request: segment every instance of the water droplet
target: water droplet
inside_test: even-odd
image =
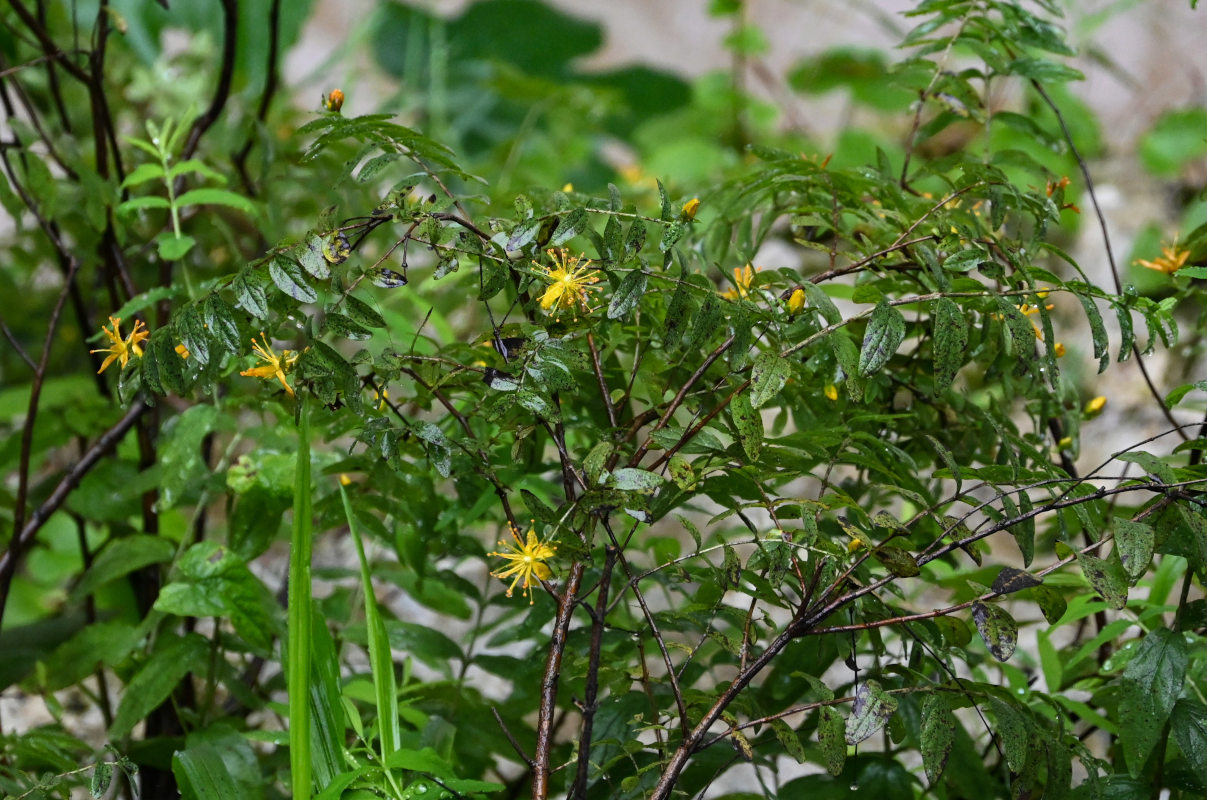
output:
[[[420,784],[415,787],[416,793],[421,794],[425,794],[428,790],[428,786],[425,784]]]
[[[855,792],[859,790],[859,786],[857,782],[852,782],[849,787],[849,791]]]

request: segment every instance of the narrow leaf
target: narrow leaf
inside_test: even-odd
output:
[[[866,330],[861,349],[858,368],[861,376],[868,377],[876,373],[885,365],[895,352],[905,337],[905,320],[899,311],[885,301],[881,301],[874,310]]]
[[[976,602],[973,606],[973,619],[986,645],[994,657],[1003,662],[1010,658],[1017,646],[1017,623],[1001,606]]]

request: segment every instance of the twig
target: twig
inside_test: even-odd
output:
[[[605,561],[599,586],[596,602],[583,703],[581,708],[582,724],[579,740],[577,770],[574,783],[569,795],[572,800],[585,800],[590,759],[590,750],[594,719],[597,708],[598,676],[606,609],[612,571],[617,557],[617,551],[613,546],[605,549]]]
[[[1077,148],[1069,128],[1059,108],[1036,79],[1031,79],[1032,86],[1054,114],[1085,181],[1088,194],[1101,230],[1107,258],[1115,288],[1116,294],[1122,294],[1123,290],[1105,216],[1097,198],[1093,180],[1086,161]],[[1189,441],[1189,436],[1183,431],[1155,385],[1144,363],[1138,344],[1133,342],[1132,349],[1135,356],[1135,363],[1140,370],[1151,395],[1161,410],[1163,415],[1184,441]]]

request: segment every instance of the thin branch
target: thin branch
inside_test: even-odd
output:
[[[599,586],[596,602],[583,703],[581,709],[582,723],[578,746],[578,759],[575,780],[569,796],[573,800],[585,800],[586,795],[594,717],[597,710],[598,677],[607,602],[612,571],[618,554],[614,547],[607,547],[605,551],[605,561]]]
[[[506,725],[496,707],[492,706],[491,711],[500,728],[519,757],[530,769],[534,767],[534,762],[524,751],[522,747]]]
[[[47,499],[31,514],[18,534],[13,537],[8,549],[0,558],[0,620],[2,618],[4,607],[20,554],[26,549],[46,521],[65,501],[70,492],[75,489],[83,478],[125,435],[150,407],[137,400],[121,419],[111,428],[99,437],[93,445],[63,477]]]
[[[571,567],[558,601],[558,608],[551,634],[545,669],[540,688],[540,698],[536,736],[536,748],[532,766],[533,783],[532,788],[534,800],[546,800],[549,794],[549,782],[551,774],[551,753],[553,746],[553,730],[557,707],[556,702],[562,660],[567,640],[570,623],[576,603],[576,597],[585,569],[585,562],[575,561]]]
[[[187,138],[181,154],[181,160],[188,159],[195,153],[201,138],[220,116],[229,96],[236,57],[237,13],[237,0],[221,0],[223,15],[223,50],[221,67],[215,93],[207,110],[194,121]],[[183,176],[177,179],[177,189],[179,190]]]
[[[686,706],[673,663],[663,637],[638,585],[631,568],[607,520],[603,519],[602,523],[616,551],[617,557],[622,568],[629,580],[628,584],[639,604],[661,653],[677,708],[681,730],[685,734],[690,726]]]
[[[272,0],[269,13],[269,45],[267,57],[266,78],[265,86],[256,114],[256,119],[262,126],[267,118],[267,114],[276,91],[278,82],[278,56],[280,33],[280,12],[281,0]],[[245,186],[250,194],[255,195],[254,185],[246,171],[246,162],[254,143],[254,128],[248,132],[244,145],[233,157],[233,162],[242,179]]]
[[[1123,290],[1117,262],[1115,258],[1106,220],[1096,195],[1095,186],[1086,161],[1077,148],[1069,128],[1059,108],[1037,80],[1031,79],[1031,85],[1054,114],[1072,154],[1077,162],[1082,175],[1100,228],[1116,294],[1122,294]],[[1133,342],[1132,349],[1135,356],[1135,363],[1140,370],[1151,395],[1167,420],[1177,431],[1179,436],[1185,441],[1189,440],[1188,435],[1183,431],[1155,385],[1144,363],[1138,344]]]

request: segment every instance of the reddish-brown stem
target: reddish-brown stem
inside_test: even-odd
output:
[[[585,562],[575,561],[571,566],[566,581],[558,598],[558,608],[550,638],[547,660],[540,688],[540,700],[536,736],[536,744],[532,767],[532,796],[534,800],[546,800],[549,796],[551,768],[550,760],[553,743],[553,730],[557,707],[556,703],[561,666],[572,616],[577,603],[576,598],[586,566]]]
[[[583,703],[581,709],[582,723],[578,746],[579,750],[575,781],[569,796],[573,800],[585,800],[588,776],[594,717],[597,709],[598,677],[605,617],[612,570],[616,561],[617,550],[610,546],[605,549],[605,561],[597,594]]]

